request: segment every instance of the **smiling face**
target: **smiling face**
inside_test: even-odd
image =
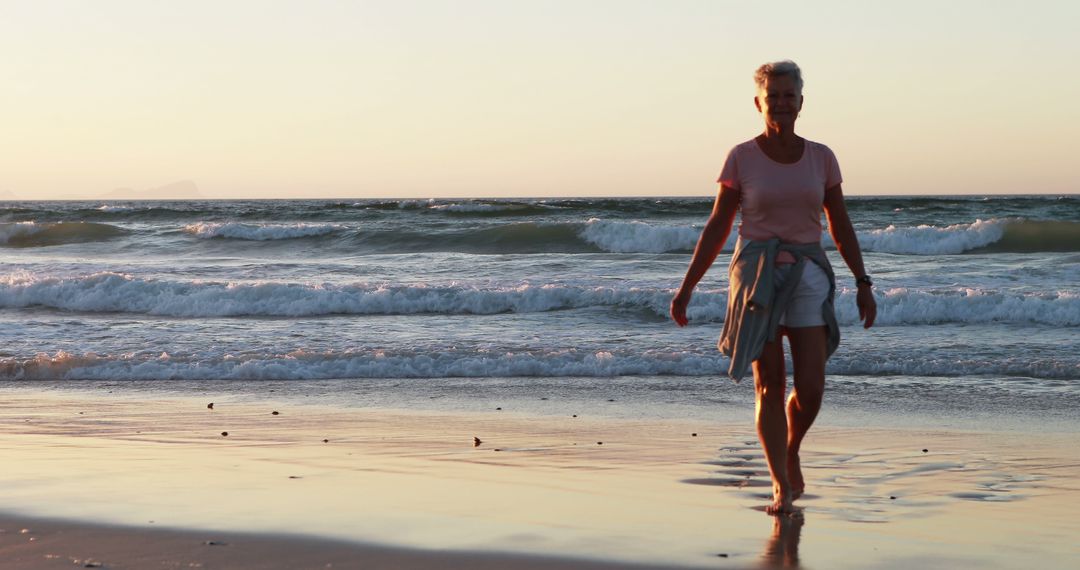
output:
[[[755,99],[755,103],[758,109],[762,114],[767,126],[775,130],[789,130],[793,127],[803,103],[803,98],[796,79],[791,75],[768,76]]]

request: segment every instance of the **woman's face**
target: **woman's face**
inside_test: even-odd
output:
[[[756,106],[762,114],[767,125],[776,128],[791,128],[794,124],[802,107],[803,99],[795,78],[789,75],[767,77],[764,85],[759,91],[755,101]]]

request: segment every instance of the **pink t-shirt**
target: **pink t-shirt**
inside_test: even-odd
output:
[[[752,240],[767,240],[775,237],[786,243],[803,244],[820,242],[822,232],[821,215],[825,191],[841,184],[842,180],[836,157],[828,147],[822,144],[806,140],[802,157],[795,163],[785,164],[774,161],[765,154],[755,140],[751,139],[734,147],[728,155],[718,182],[740,192],[741,222],[738,229],[740,237]]]

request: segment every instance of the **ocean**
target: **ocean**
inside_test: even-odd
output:
[[[714,418],[729,412],[748,417],[753,383],[734,384],[726,377],[727,361],[715,350],[726,303],[726,252],[703,280],[688,310],[692,325],[680,330],[667,317],[668,305],[713,202],[703,198],[0,202],[0,386],[13,390],[21,386],[170,392],[247,391],[343,405],[491,409],[505,406],[538,413],[561,413],[587,402],[600,414]],[[1057,196],[849,197],[847,201],[875,287],[880,316],[873,330],[861,329],[854,301],[854,282],[826,235],[823,241],[837,270],[842,346],[828,363],[827,422],[857,424],[895,409],[945,426],[967,422],[1016,427],[1080,429],[1080,195]]]

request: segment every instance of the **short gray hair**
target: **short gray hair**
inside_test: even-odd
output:
[[[800,94],[804,84],[799,66],[794,62],[790,60],[783,60],[763,64],[757,69],[754,75],[755,82],[758,89],[763,89],[766,81],[769,77],[785,76],[792,76],[796,81]]]

